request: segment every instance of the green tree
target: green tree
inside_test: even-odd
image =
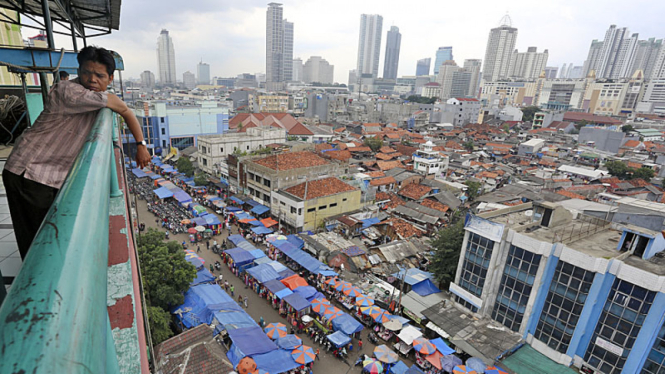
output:
[[[642,167],[638,169],[632,169],[632,174],[631,179],[643,179],[647,182],[650,182],[651,180],[654,176],[654,172],[653,170],[646,167]]]
[[[624,124],[621,128],[621,131],[625,133],[628,133],[634,130],[633,126],[629,124],[625,125]]]
[[[180,244],[174,241],[164,243],[165,236],[163,232],[151,228],[139,237],[138,244],[138,250],[145,295],[150,305],[167,310],[172,306],[179,305],[184,302],[183,293],[188,290],[190,283],[196,278],[196,270],[194,266],[185,260],[185,254]]]
[[[472,140],[465,141],[462,145],[465,149],[469,151],[473,151],[474,149],[474,144]]]
[[[424,104],[434,104],[437,100],[438,99],[434,97],[432,98],[425,97],[418,95],[409,95],[406,100],[410,102],[412,102]]]
[[[166,340],[174,335],[170,327],[171,317],[169,313],[161,308],[152,306],[148,306],[148,315],[152,340],[153,344],[156,345]]]
[[[191,177],[194,173],[194,168],[192,163],[189,159],[189,158],[185,156],[181,156],[177,161],[176,166],[179,172],[183,173],[188,176],[186,177]]]
[[[369,137],[364,140],[364,144],[369,147],[370,147],[373,152],[378,152],[383,145],[383,141],[381,138],[377,137]]]
[[[429,241],[435,251],[430,267],[430,269],[434,274],[437,280],[442,283],[442,287],[447,288],[450,283],[454,280],[464,237],[464,220],[458,220],[458,221],[439,231],[436,239]]]
[[[479,182],[467,180],[465,183],[468,187],[468,190],[467,190],[469,197],[470,200],[475,200],[476,196],[477,198],[481,192],[480,189],[482,188],[482,184]]]
[[[502,130],[507,133],[510,133],[510,128],[509,124],[506,123],[502,125]]]
[[[535,113],[540,111],[541,109],[537,106],[527,106],[529,107],[521,108],[521,110],[523,113],[522,121],[527,122],[528,122],[532,121]]]
[[[194,182],[196,186],[206,186],[208,183],[208,179],[206,175],[202,173],[198,174],[197,174],[194,179]]]
[[[629,168],[623,162],[619,161],[608,161],[605,163],[605,167],[611,175],[616,177],[620,179],[626,179]]]

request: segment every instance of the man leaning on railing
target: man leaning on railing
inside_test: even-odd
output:
[[[138,144],[136,160],[139,167],[147,166],[150,158],[139,123],[132,111],[116,95],[105,92],[108,86],[112,82],[115,69],[115,60],[107,49],[90,46],[82,49],[77,56],[79,67],[78,78],[70,81],[61,81],[53,86],[44,109],[32,127],[28,128],[17,141],[3,171],[3,178],[20,255],[24,259],[37,232],[84,143],[100,109],[109,108],[123,117]]]

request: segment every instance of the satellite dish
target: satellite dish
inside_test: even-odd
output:
[[[531,217],[533,214],[533,210],[528,210],[523,213],[528,217]]]

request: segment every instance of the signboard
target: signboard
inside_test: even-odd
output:
[[[599,337],[597,337],[595,343],[598,346],[620,357],[622,356],[623,352],[623,348],[620,347]]]

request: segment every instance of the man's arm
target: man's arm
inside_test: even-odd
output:
[[[108,94],[107,107],[122,116],[134,137],[137,142],[137,150],[136,159],[137,165],[141,168],[147,166],[151,158],[146,146],[139,144],[144,138],[140,125],[135,115],[127,106],[127,105],[114,94]]]

